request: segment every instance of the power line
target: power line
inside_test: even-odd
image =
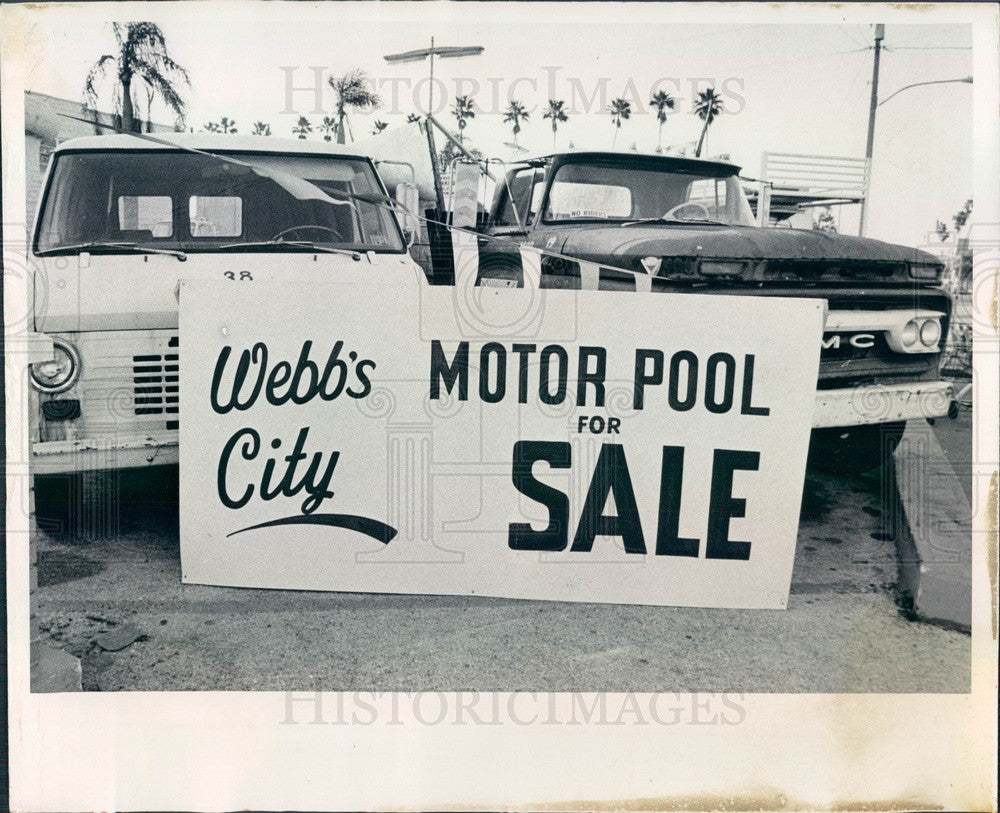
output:
[[[840,106],[847,108],[847,99],[854,95],[857,83],[866,66],[864,62],[858,60],[858,64],[844,94],[843,95],[840,100]]]
[[[659,45],[672,45],[682,43],[686,43],[734,34],[756,28],[764,27],[764,24],[755,24],[751,25],[746,25],[706,34],[699,34],[689,37],[684,37],[677,39],[662,41]]]
[[[953,24],[951,25],[944,25],[924,26],[929,30],[912,37],[901,40],[902,45],[911,45],[917,43],[923,43],[929,38],[940,35],[944,30],[951,29],[966,29],[968,24]]]
[[[741,70],[750,70],[770,67],[832,57],[841,55],[859,53],[872,50],[872,45],[867,47],[824,54],[814,54],[802,57],[779,61],[748,66],[741,66]]]
[[[889,51],[904,50],[954,50],[969,51],[973,50],[971,46],[886,46],[885,50]]]
[[[849,31],[847,26],[841,25],[837,27],[841,33],[855,45],[861,45],[866,43],[866,40],[860,40],[856,39],[853,33]]]

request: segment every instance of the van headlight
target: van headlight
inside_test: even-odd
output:
[[[31,384],[38,390],[44,393],[54,394],[63,392],[71,388],[79,378],[81,366],[79,354],[75,347],[62,339],[53,339],[53,359],[31,364],[29,370]]]

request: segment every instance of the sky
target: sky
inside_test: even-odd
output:
[[[375,25],[336,3],[313,17],[272,15],[267,23],[226,11],[233,6],[222,2],[194,19],[150,7],[143,16],[161,24],[172,56],[190,72],[187,124],[196,131],[226,115],[244,134],[256,120],[268,122],[274,134],[288,136],[299,115],[307,115],[315,125],[332,112],[333,95],[325,86],[316,114],[315,68],[323,79],[359,67],[370,73],[385,105],[373,115],[350,115],[355,137],[368,136],[376,118],[396,126],[427,99],[427,62],[392,66],[381,56],[427,46],[434,35],[438,45],[482,45],[480,56],[436,62],[437,118],[454,128],[448,105],[459,92],[471,94],[478,110],[464,133],[486,155],[510,158],[512,134],[501,113],[512,97],[531,111],[517,140],[532,153],[548,152],[553,145],[550,123],[541,116],[548,98],[565,99],[570,117],[558,130],[557,147],[630,147],[655,149],[660,130],[648,100],[652,91],[663,88],[677,100],[662,132],[664,146],[696,141],[702,122],[690,111],[698,90],[713,86],[724,96],[725,112],[710,127],[705,155],[728,154],[751,178],[759,175],[762,151],[860,157],[864,156],[872,66],[873,24],[782,25],[746,23],[705,25],[669,22],[669,16],[641,26],[626,22],[625,14],[606,15],[600,24],[577,22],[569,9],[560,25],[527,25],[523,16],[479,14],[480,5],[453,4],[446,16],[388,14]],[[910,88],[877,109],[868,235],[898,243],[923,246],[938,219],[948,220],[972,194],[972,87],[965,83]],[[972,75],[972,34],[969,25],[886,25],[880,74],[880,99],[911,83]],[[97,57],[115,49],[110,24],[63,8],[60,15],[41,16],[35,36],[40,45],[28,89],[79,100],[85,76]],[[619,95],[632,101],[633,115],[616,134],[605,105]],[[841,214],[841,231],[857,233],[856,207]],[[153,119],[171,124],[173,116],[154,103]],[[110,107],[110,84],[102,97]]]

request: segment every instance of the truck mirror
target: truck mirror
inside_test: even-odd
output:
[[[399,183],[395,189],[395,199],[398,205],[397,211],[401,227],[407,239],[407,244],[412,245],[419,228],[419,222],[417,216],[420,206],[418,189],[414,184],[406,183]]]

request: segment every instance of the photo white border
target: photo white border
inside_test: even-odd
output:
[[[598,807],[696,808],[721,804],[724,799],[818,809],[849,804],[976,810],[990,809],[996,798],[996,585],[990,583],[988,561],[997,562],[997,529],[986,527],[988,493],[974,492],[972,690],[969,695],[744,695],[745,718],[740,725],[615,726],[421,725],[404,702],[396,726],[388,714],[373,726],[284,725],[285,693],[134,693],[29,695],[29,556],[26,512],[9,509],[7,531],[11,808],[17,810],[130,809],[296,809]],[[1000,122],[996,114],[1000,100],[997,9],[993,4],[888,5],[740,4],[515,4],[352,4],[211,2],[48,5],[1,7],[3,219],[8,228],[25,222],[24,91],[37,35],[30,22],[38,14],[58,14],[85,23],[179,15],[219,26],[221,12],[268,20],[412,18],[445,30],[449,20],[474,14],[488,31],[488,19],[530,14],[535,24],[557,26],[571,15],[577,24],[629,17],[638,25],[649,23],[968,23],[974,25],[974,221],[1000,240]],[[24,337],[6,336],[8,507],[27,506],[27,432],[24,411],[25,375],[16,362]],[[998,372],[996,344],[975,358],[975,476],[996,489]],[[4,279],[5,314],[26,314],[26,281],[12,274]],[[976,260],[977,275],[993,275],[995,297],[998,252]]]

